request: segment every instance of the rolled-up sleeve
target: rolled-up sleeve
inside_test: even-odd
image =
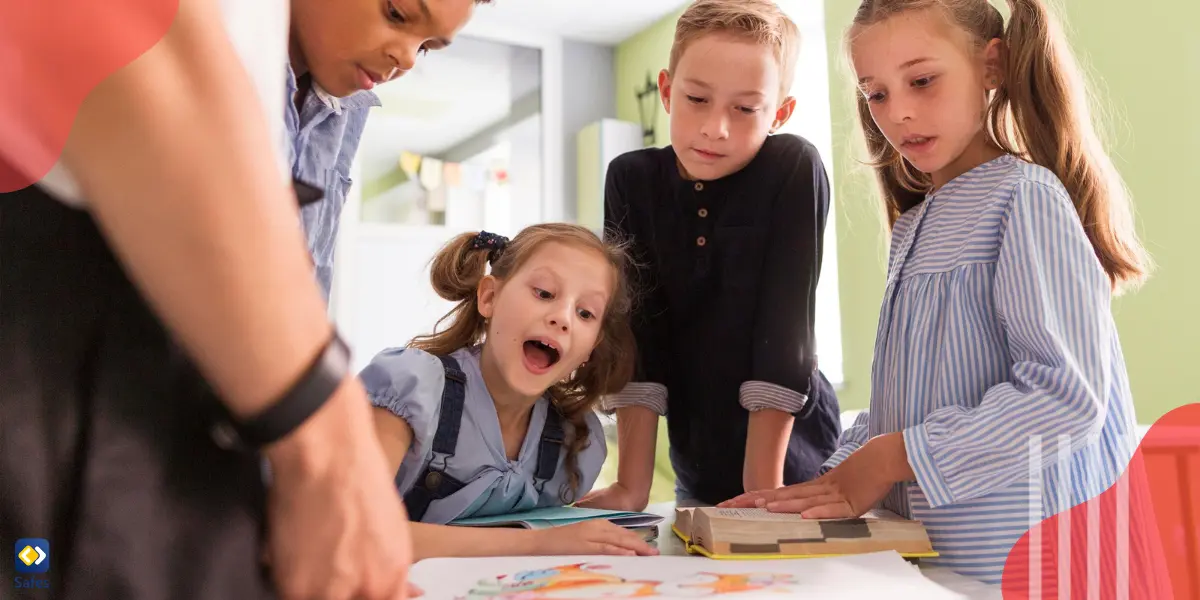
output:
[[[1030,448],[1041,454],[1043,467],[1053,463],[1063,442],[1073,451],[1097,440],[1106,415],[1105,395],[1110,384],[1107,374],[1118,350],[1106,341],[1115,338],[1110,310],[1111,283],[1097,259],[1065,190],[1037,182],[1020,183],[1005,218],[1003,238],[996,266],[994,296],[1012,361],[1010,380],[987,389],[978,407],[949,406],[931,413],[920,423],[903,431],[909,461],[933,508],[983,496],[1028,476]]]
[[[827,175],[817,150],[809,143],[803,142],[788,160],[793,171],[774,201],[760,291],[755,314],[752,353],[752,379],[741,386],[739,395],[740,405],[751,411],[773,409],[794,414],[800,413],[807,403],[817,367],[814,325],[817,286],[823,257],[823,238],[829,206],[829,187]]]
[[[649,409],[661,416],[667,413],[667,388],[662,384],[646,382],[630,382],[620,392],[606,396],[602,400],[602,410],[611,411],[630,406],[641,406]]]

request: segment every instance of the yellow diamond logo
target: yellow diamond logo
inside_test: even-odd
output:
[[[18,553],[17,557],[28,566],[32,566],[38,558],[38,554],[32,546],[28,545]]]

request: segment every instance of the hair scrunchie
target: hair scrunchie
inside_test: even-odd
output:
[[[488,261],[493,264],[499,259],[510,240],[504,236],[484,231],[480,231],[472,242],[471,250],[488,250]]]

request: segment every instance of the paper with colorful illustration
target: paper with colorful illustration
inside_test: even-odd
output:
[[[436,600],[568,600],[641,598],[682,599],[711,598],[836,598],[854,600],[902,599],[947,600],[963,598],[923,577],[918,569],[893,552],[820,559],[719,562],[686,557],[518,557],[426,560],[414,565],[410,580],[425,591],[424,599]]]

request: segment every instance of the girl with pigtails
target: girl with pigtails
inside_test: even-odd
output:
[[[636,534],[602,519],[546,531],[446,526],[452,520],[570,504],[587,492],[596,480],[607,453],[604,434],[594,410],[603,395],[620,390],[631,376],[633,352],[629,323],[630,293],[623,277],[626,255],[622,247],[604,242],[585,228],[564,224],[529,226],[512,240],[486,232],[462,234],[451,241],[431,263],[432,286],[441,297],[457,303],[434,333],[413,339],[405,348],[382,350],[360,374],[373,405],[375,428],[413,524],[415,559],[437,556],[592,554],[648,555],[656,552]]]

